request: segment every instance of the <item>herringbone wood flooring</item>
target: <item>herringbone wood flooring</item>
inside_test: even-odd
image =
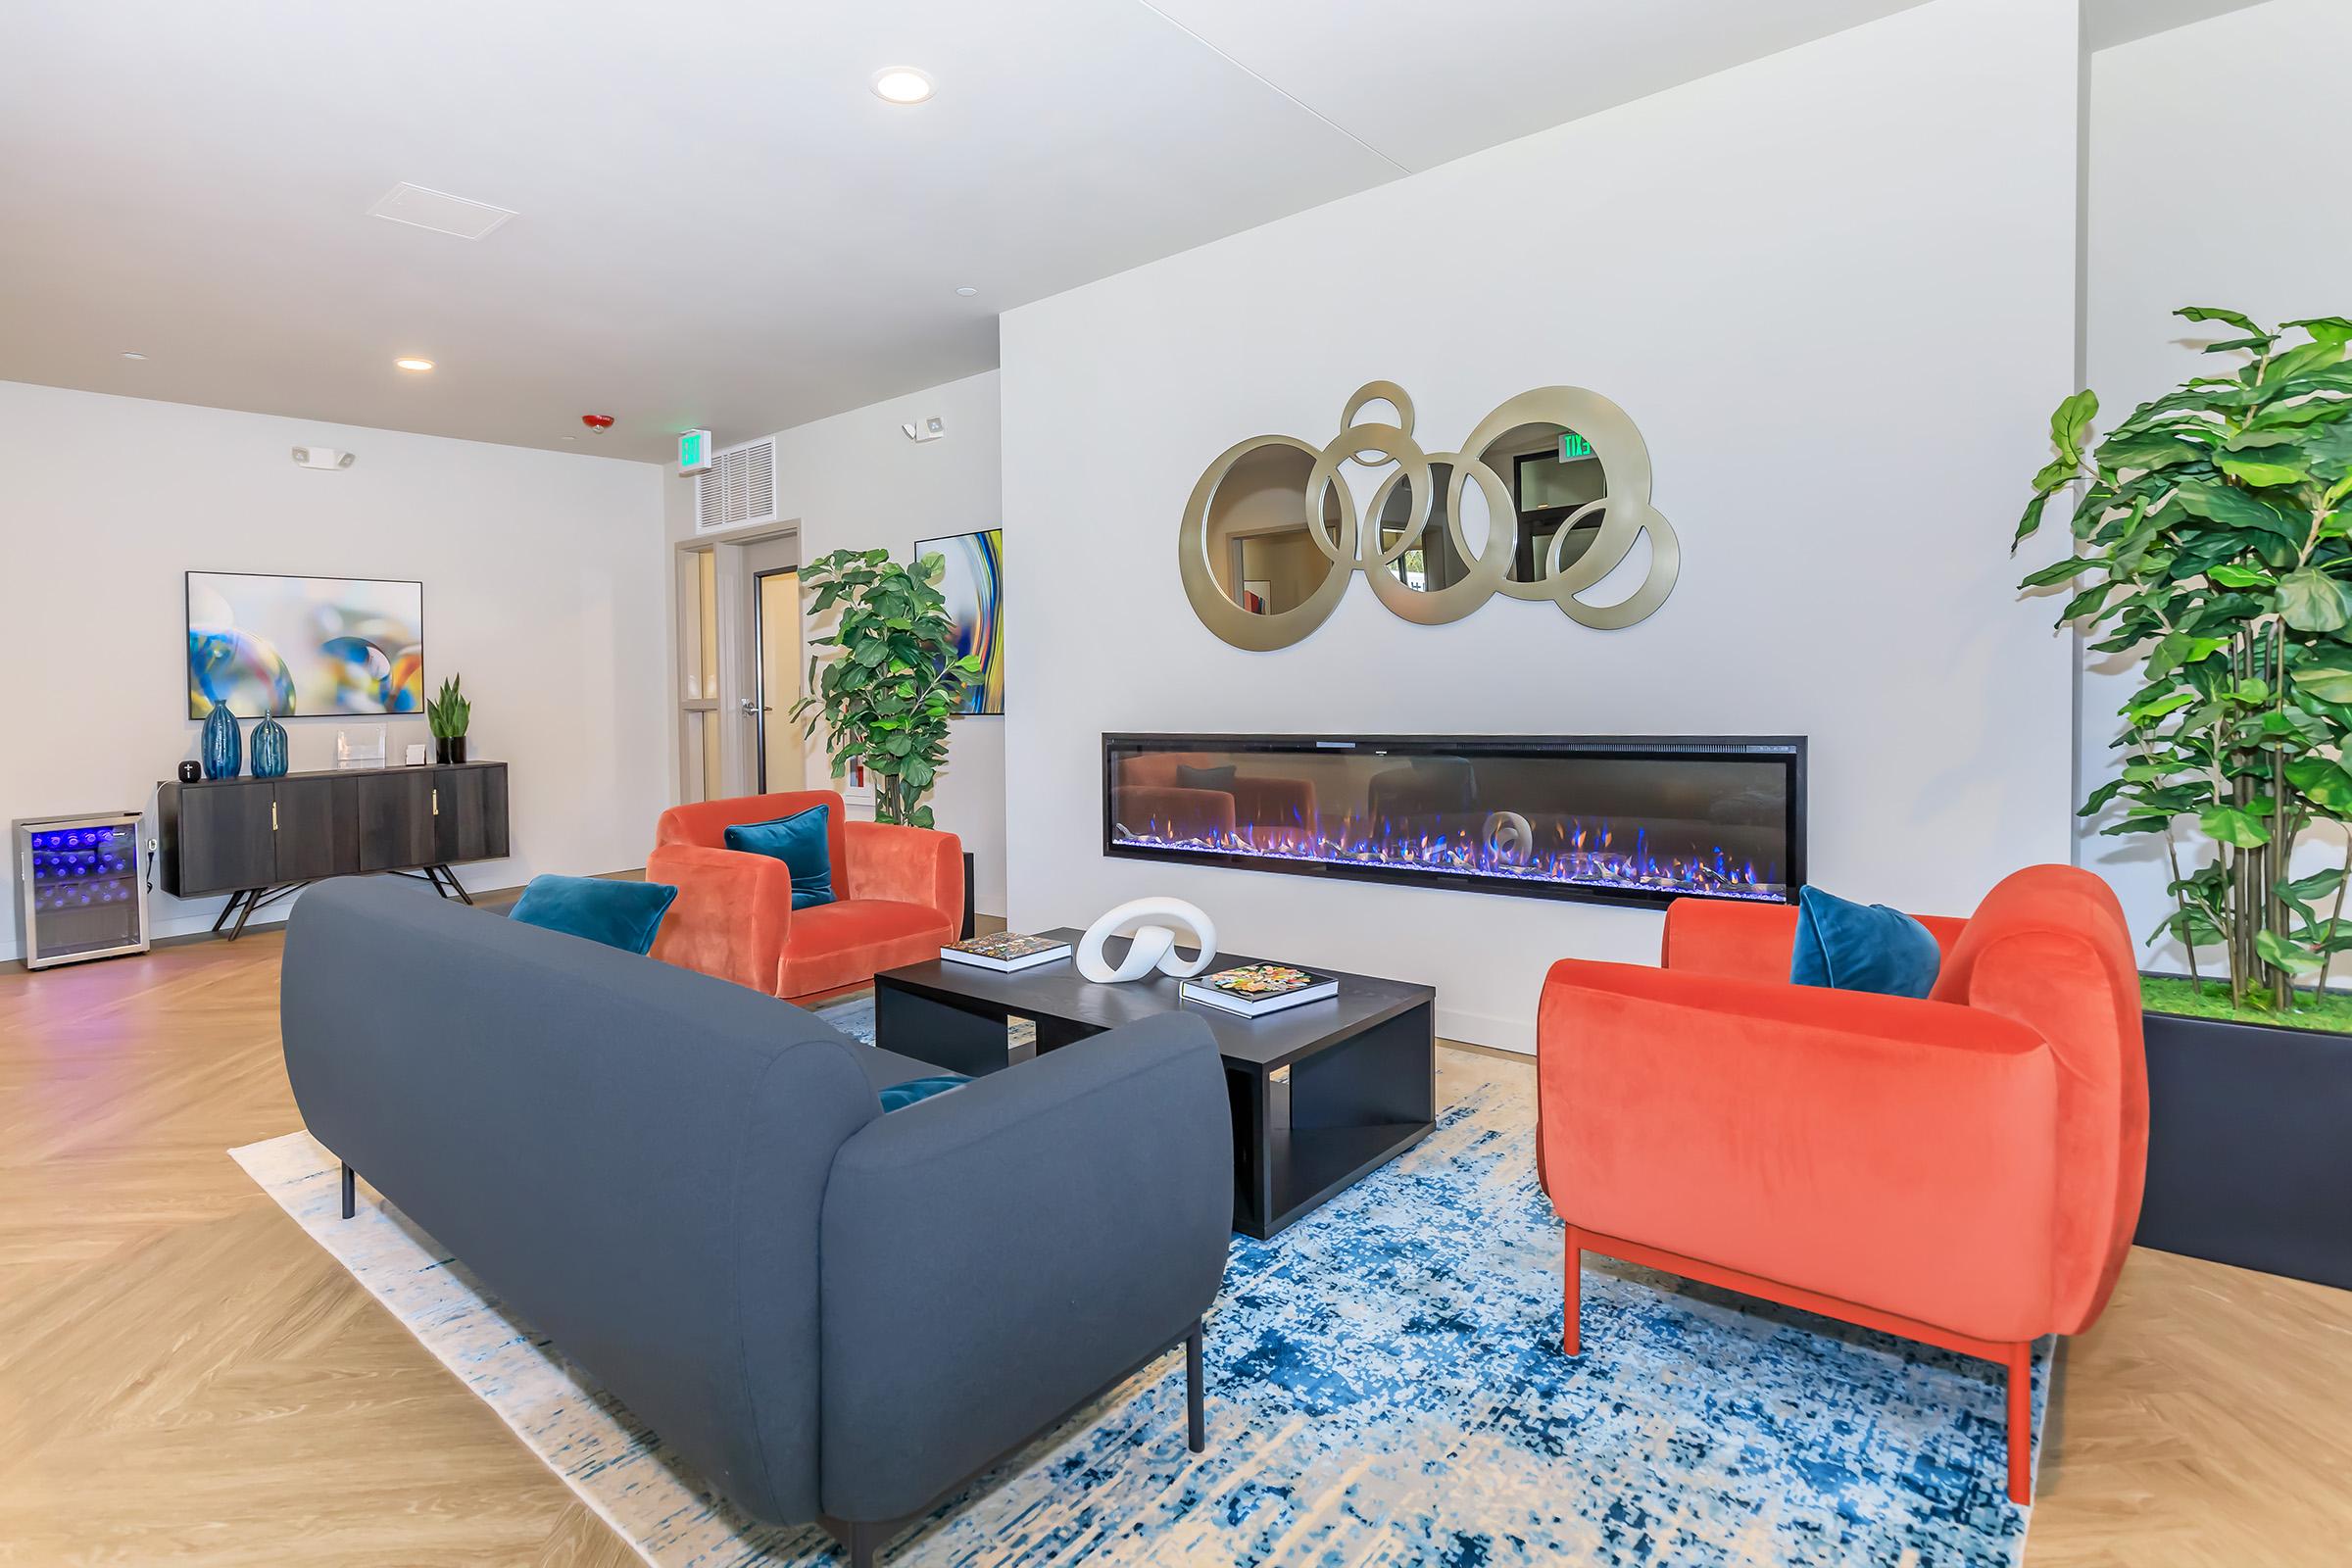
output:
[[[35,975],[0,973],[0,1563],[60,1564],[626,1564],[636,1559],[466,1391],[244,1177],[223,1151],[298,1126],[277,1052],[274,994],[280,939],[271,933]],[[2292,1568],[2345,1563],[2352,1535],[2352,1295],[2139,1251],[2106,1319],[2068,1353],[2027,1555],[2034,1568]],[[416,1006],[412,990],[391,984],[354,1006]]]

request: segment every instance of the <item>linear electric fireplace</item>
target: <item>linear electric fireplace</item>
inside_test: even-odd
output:
[[[1797,737],[1512,737],[1103,735],[1104,849],[1107,855],[1555,899],[1655,905],[1693,896],[1774,903],[1791,902],[1803,880],[1805,741]]]

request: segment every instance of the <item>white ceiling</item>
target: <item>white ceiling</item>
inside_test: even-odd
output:
[[[657,461],[697,424],[737,440],[993,367],[997,312],[1616,103],[1905,9],[1917,0],[906,0],[896,3],[660,5],[594,0],[423,0],[326,6],[303,0],[12,0],[0,9],[0,378]],[[478,243],[364,216],[400,180],[517,211]],[[930,104],[894,109],[867,91],[876,69],[920,66],[939,85]],[[438,361],[428,376],[394,369],[402,354]],[[608,436],[581,431],[588,412],[618,416]]]

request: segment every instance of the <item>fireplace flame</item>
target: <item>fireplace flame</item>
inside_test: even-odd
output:
[[[1297,812],[1290,823],[1241,826],[1223,833],[1183,837],[1155,813],[1140,828],[1114,823],[1114,839],[1121,847],[1213,854],[1252,858],[1352,864],[1605,889],[1782,902],[1787,894],[1776,878],[1760,878],[1752,858],[1734,868],[1721,845],[1690,857],[1656,855],[1649,846],[1646,827],[1636,827],[1631,853],[1616,851],[1614,824],[1604,818],[1595,829],[1580,819],[1553,826],[1551,837],[1556,847],[1547,850],[1510,838],[1493,843],[1467,831],[1459,839],[1441,831],[1396,827],[1385,816],[1369,830],[1350,813],[1336,830],[1317,834]]]

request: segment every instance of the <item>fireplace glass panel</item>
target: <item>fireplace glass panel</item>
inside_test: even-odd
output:
[[[1106,736],[1106,851],[1307,874],[1432,883],[1533,896],[1660,903],[1687,896],[1788,903],[1801,877],[1802,741],[1370,738]]]

